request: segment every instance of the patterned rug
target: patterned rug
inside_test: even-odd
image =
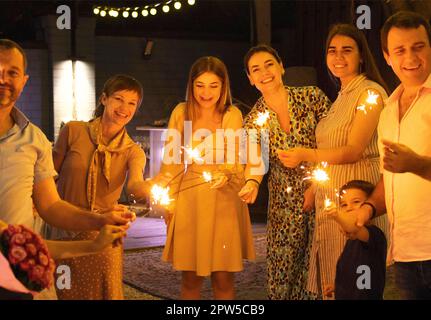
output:
[[[155,248],[143,249],[139,251],[126,252],[124,256],[124,282],[129,285],[143,292],[165,299],[171,299],[175,300],[179,299],[181,277],[181,273],[172,269],[170,264],[161,261],[162,247]],[[243,300],[263,300],[267,299],[266,292],[266,235],[255,235],[256,262],[252,262],[244,261],[244,271],[235,274],[235,281],[236,299]],[[203,285],[202,292],[202,299],[213,299],[210,279],[206,278]]]

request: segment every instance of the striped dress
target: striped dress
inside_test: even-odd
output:
[[[325,285],[334,285],[337,261],[343,249],[347,239],[340,231],[338,224],[323,214],[325,196],[336,203],[336,191],[343,185],[351,180],[364,180],[376,184],[380,176],[379,152],[377,142],[377,129],[362,156],[362,159],[355,163],[334,165],[330,165],[325,169],[331,179],[326,183],[318,186],[316,194],[316,221],[311,252],[308,283],[307,289],[319,297]],[[319,149],[329,149],[341,147],[347,145],[348,138],[356,112],[356,108],[360,95],[369,88],[378,91],[385,101],[387,97],[384,89],[378,83],[368,80],[362,73],[354,79],[341,91],[326,117],[319,122],[316,129],[316,140]],[[386,215],[374,219],[375,224],[387,234],[388,227]]]

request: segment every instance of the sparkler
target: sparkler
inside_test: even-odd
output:
[[[325,196],[324,205],[325,210],[329,209],[333,204],[331,200]]]
[[[211,172],[206,171],[205,170],[202,174],[203,179],[207,182],[211,182],[212,180],[212,176]]]
[[[311,172],[307,172],[308,175],[303,179],[305,180],[313,180],[318,183],[323,183],[329,180],[329,177],[327,173],[327,172],[323,169],[327,167],[327,162],[322,162],[321,165],[323,167],[319,167],[315,169],[310,173]]]
[[[378,104],[377,99],[378,99],[380,95],[371,90],[367,90],[368,95],[365,101],[366,101],[367,104],[362,104],[357,106],[357,110],[364,112],[365,116],[367,113],[367,108],[368,106],[369,110],[372,110],[373,106]]]
[[[197,163],[203,163],[204,161],[204,160],[200,155],[200,154],[199,150],[188,147],[181,147],[186,153],[189,158]]]
[[[153,204],[157,204],[162,206],[166,206],[170,204],[170,202],[174,200],[170,198],[169,193],[169,187],[162,187],[156,184],[151,188],[151,194],[153,202]]]
[[[254,121],[255,124],[261,127],[264,126],[268,119],[270,115],[271,114],[267,111],[263,112],[258,112],[257,118]]]

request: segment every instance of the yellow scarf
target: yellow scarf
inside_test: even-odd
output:
[[[102,172],[108,184],[110,183],[110,177],[111,157],[112,153],[120,153],[132,147],[135,143],[129,136],[125,128],[124,128],[110,141],[108,145],[103,144],[102,133],[101,117],[99,117],[94,120],[87,123],[88,125],[90,137],[93,143],[96,147],[91,160],[87,178],[87,198],[90,209],[93,211],[94,209],[96,198],[97,177],[100,165],[102,168]]]

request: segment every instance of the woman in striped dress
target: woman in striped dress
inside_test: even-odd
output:
[[[317,149],[310,149],[298,148],[280,154],[280,159],[286,167],[295,167],[303,161],[320,162],[327,162],[328,166],[324,170],[328,173],[329,181],[316,185],[316,221],[310,260],[308,284],[308,290],[320,298],[325,291],[325,288],[333,285],[335,280],[336,264],[345,244],[346,238],[339,230],[336,223],[323,214],[326,197],[335,203],[337,201],[336,190],[350,180],[364,180],[375,184],[380,178],[376,128],[383,105],[383,100],[387,98],[386,87],[379,73],[369,49],[364,35],[352,25],[344,24],[339,24],[332,27],[329,33],[326,44],[326,52],[327,66],[334,81],[341,88],[335,101],[326,118],[321,120],[316,129]],[[376,223],[382,230],[387,231],[386,217],[380,217]]]

